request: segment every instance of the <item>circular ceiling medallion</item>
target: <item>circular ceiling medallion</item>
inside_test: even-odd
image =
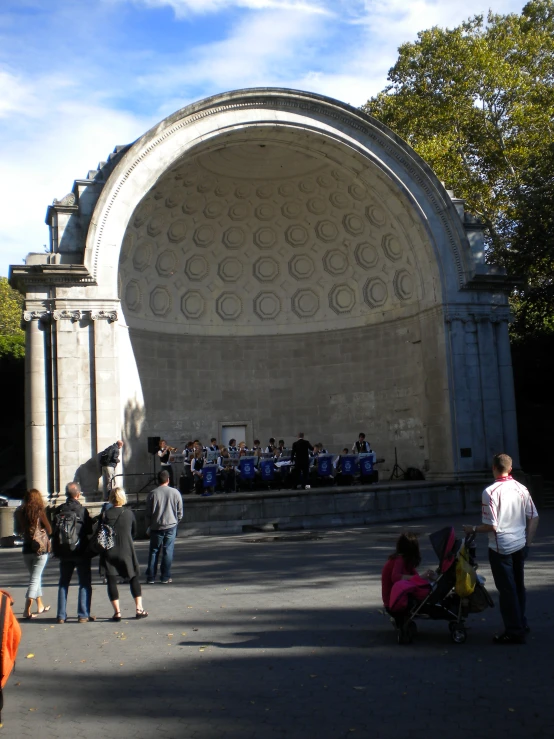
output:
[[[261,282],[272,282],[279,276],[279,265],[272,257],[261,257],[253,264],[253,274],[256,279]]]
[[[295,247],[304,245],[308,240],[308,234],[306,230],[303,226],[299,225],[294,225],[287,228],[285,234],[285,238],[290,245]]]
[[[152,291],[150,297],[150,308],[155,315],[159,317],[165,317],[170,312],[172,305],[171,295],[165,287],[161,286],[157,286]]]
[[[250,213],[250,207],[248,203],[242,202],[238,202],[230,206],[228,214],[231,219],[235,221],[241,221],[245,220],[249,217]]]
[[[329,304],[331,309],[338,314],[350,313],[355,305],[356,299],[354,290],[347,284],[334,285],[329,294]]]
[[[227,257],[220,262],[218,266],[218,276],[225,282],[235,282],[239,280],[243,273],[243,267],[241,261],[234,257]]]
[[[213,242],[215,233],[214,229],[211,225],[205,224],[198,227],[194,233],[193,238],[196,244],[200,247],[207,247]]]
[[[272,247],[275,243],[276,239],[276,235],[273,229],[269,227],[262,227],[255,232],[253,238],[255,243],[259,248],[264,249],[268,249]]]
[[[379,254],[376,246],[369,242],[363,242],[358,244],[355,250],[355,258],[357,263],[364,269],[372,269],[377,263],[379,258]]]
[[[201,195],[194,193],[186,194],[185,200],[182,206],[183,212],[189,215],[191,215],[201,211],[204,206],[204,199]]]
[[[274,209],[272,205],[268,203],[262,203],[255,208],[255,214],[258,220],[264,221],[268,221],[273,220],[275,213]]]
[[[255,298],[253,302],[254,313],[262,320],[274,320],[281,311],[281,305],[279,297],[275,294],[271,292],[260,292]]]
[[[355,214],[346,214],[343,219],[343,224],[346,231],[352,235],[357,236],[361,235],[364,232],[365,226],[364,222],[362,218]]]
[[[206,218],[213,219],[217,219],[222,215],[224,208],[224,204],[220,201],[216,200],[212,200],[206,204],[203,212]]]
[[[188,319],[197,319],[204,313],[205,303],[203,297],[199,291],[194,290],[190,290],[183,295],[181,301],[181,311]]]
[[[388,259],[394,262],[399,260],[402,256],[403,251],[402,246],[399,240],[395,235],[391,234],[387,234],[383,236],[382,243],[383,250]]]
[[[187,222],[183,219],[179,219],[172,222],[168,229],[167,234],[170,241],[174,243],[178,243],[182,241],[186,236],[187,232]]]
[[[155,247],[156,246],[148,242],[143,241],[138,243],[134,251],[132,262],[135,269],[140,272],[144,271],[150,264],[152,257],[152,252]]]
[[[374,226],[381,227],[385,225],[386,221],[386,214],[384,210],[380,205],[373,203],[366,208],[366,212],[367,216],[370,221]]]
[[[340,191],[336,191],[330,194],[329,198],[333,206],[334,206],[340,209],[345,209],[350,206],[350,200],[348,196],[344,193]]]
[[[291,306],[292,310],[298,318],[309,318],[314,316],[317,312],[319,308],[319,300],[318,296],[314,290],[308,288],[299,290],[292,296]]]
[[[375,277],[367,280],[364,286],[363,293],[365,302],[371,307],[375,308],[383,306],[387,300],[388,295],[386,283],[380,277]]]
[[[302,202],[298,201],[289,201],[284,203],[281,209],[283,215],[290,219],[297,219],[301,214],[303,210],[303,206]]]
[[[362,201],[366,199],[368,195],[366,188],[362,185],[358,183],[352,183],[349,187],[349,192],[352,197],[358,201]]]
[[[156,262],[156,269],[159,275],[163,277],[168,277],[176,273],[177,267],[177,254],[172,250],[164,250],[159,256]]]
[[[142,295],[140,286],[137,280],[130,280],[125,289],[125,301],[127,306],[131,311],[136,312],[141,308],[142,300]]]
[[[216,313],[224,320],[236,320],[240,315],[242,311],[242,302],[239,296],[233,293],[228,292],[224,292],[216,299]]]
[[[414,288],[414,282],[411,274],[406,270],[400,270],[395,273],[393,281],[393,285],[395,293],[399,299],[404,300],[402,301],[408,300],[413,296]]]
[[[307,201],[307,209],[312,213],[316,215],[321,215],[325,213],[326,209],[326,204],[324,200],[318,197],[314,197]]]
[[[190,280],[195,281],[203,280],[208,275],[209,269],[209,264],[205,257],[201,255],[195,255],[187,260],[185,267],[185,273]]]
[[[263,184],[258,187],[256,191],[257,196],[262,199],[266,199],[271,198],[274,192],[274,189],[273,185],[269,184]]]
[[[325,242],[331,242],[336,240],[338,236],[338,229],[335,223],[329,220],[324,220],[319,222],[316,227],[316,233],[319,239]]]
[[[325,271],[333,275],[339,275],[344,273],[348,267],[348,258],[346,254],[338,249],[331,249],[324,254],[323,262]]]
[[[289,262],[289,272],[295,279],[300,280],[311,278],[315,270],[314,263],[310,257],[302,254],[294,256]]]
[[[239,227],[231,227],[225,231],[223,235],[223,242],[227,248],[232,249],[237,249],[241,247],[244,242],[245,237],[243,230]]]

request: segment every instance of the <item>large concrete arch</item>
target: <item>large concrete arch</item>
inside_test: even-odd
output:
[[[89,486],[95,484],[95,453],[120,436],[125,436],[127,471],[147,468],[146,436],[162,435],[178,446],[190,436],[217,435],[225,423],[246,422],[250,436],[281,435],[289,439],[301,427],[336,451],[365,429],[377,451],[391,461],[396,447],[404,467],[416,466],[434,478],[470,477],[485,470],[491,453],[505,447],[517,458],[505,276],[484,264],[481,228],[410,147],[379,122],[338,101],[305,92],[257,88],[214,96],[175,112],[128,147],[122,147],[85,180],[76,180],[72,193],[50,206],[51,255],[29,255],[26,267],[12,270],[12,281],[25,288],[27,300],[29,393],[28,416],[29,477],[40,487],[55,492],[76,474]],[[48,476],[39,470],[43,456],[50,460]]]

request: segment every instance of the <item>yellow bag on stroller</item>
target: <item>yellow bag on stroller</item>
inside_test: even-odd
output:
[[[467,598],[474,592],[477,579],[474,567],[470,564],[467,550],[464,543],[459,551],[456,566],[456,576],[455,591],[458,596],[462,598]]]

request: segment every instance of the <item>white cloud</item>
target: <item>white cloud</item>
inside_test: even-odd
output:
[[[59,198],[71,190],[74,179],[82,178],[112,151],[115,145],[130,143],[156,122],[87,101],[85,95],[74,96],[76,85],[69,85],[68,78],[43,80],[39,78],[33,83],[20,77],[4,77],[4,91],[12,103],[0,123],[0,157],[3,175],[0,181],[0,200],[3,205],[0,223],[0,275],[7,275],[9,264],[21,263],[28,252],[41,252],[48,241],[48,230],[44,220],[47,206],[55,196]],[[10,91],[14,83],[26,94],[15,95]],[[70,94],[62,95],[60,91],[66,88]]]
[[[310,2],[303,0],[135,0],[136,3],[141,3],[149,7],[172,7],[177,17],[183,17],[190,14],[206,14],[235,8],[253,10],[259,10],[276,9],[280,11],[298,11],[319,14],[331,14],[323,0]]]

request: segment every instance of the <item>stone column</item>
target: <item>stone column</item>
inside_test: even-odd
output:
[[[473,469],[478,472],[487,468],[487,461],[481,385],[479,348],[477,332],[477,325],[471,317],[465,324],[466,373],[468,392],[468,403],[471,414],[472,446]]]
[[[89,338],[90,328],[86,313],[79,310],[55,310],[53,314],[56,337],[55,345],[56,353],[56,413],[57,423],[55,428],[58,463],[58,489],[62,494],[66,484],[77,478],[83,484],[82,466],[86,465],[91,455],[91,446],[90,355]]]
[[[492,461],[492,457],[504,444],[502,425],[502,414],[499,383],[498,364],[496,353],[496,341],[492,323],[489,316],[479,316],[477,321],[480,369],[480,379],[483,408],[487,461],[489,465]]]
[[[499,380],[502,411],[504,451],[512,457],[514,469],[520,467],[518,440],[516,407],[510,346],[508,328],[508,318],[495,323],[495,327]]]
[[[48,466],[50,459],[48,447],[48,410],[50,402],[47,379],[47,372],[45,332],[45,322],[50,318],[47,312],[34,311],[23,313],[26,326],[25,389],[25,425],[26,447],[26,487],[39,489],[46,501],[49,494],[49,473]]]
[[[121,437],[122,429],[119,376],[119,361],[117,347],[116,323],[119,314],[115,310],[109,311],[99,310],[91,312],[94,334],[94,374],[96,389],[96,449],[98,453]],[[117,483],[121,485],[122,481],[118,478]],[[122,469],[117,469],[115,473],[120,473]]]
[[[450,331],[454,396],[453,406],[455,411],[456,443],[455,453],[457,468],[461,473],[474,471],[474,457],[472,423],[472,400],[469,386],[466,362],[466,344],[465,321],[461,316],[452,316],[446,320],[450,325]],[[471,456],[461,456],[460,449],[471,449]]]

